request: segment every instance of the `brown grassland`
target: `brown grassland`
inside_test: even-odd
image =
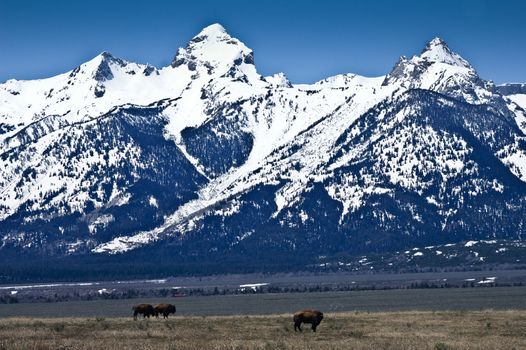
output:
[[[141,319],[135,322],[131,318],[106,318],[87,319],[73,318],[8,318],[0,320],[0,349],[33,349],[37,350],[58,349],[182,349],[194,350],[201,349],[373,349],[526,349],[526,311],[490,311],[431,312],[383,312],[367,313],[363,312],[326,314],[316,334],[309,330],[309,325],[303,325],[304,333],[293,332],[292,315],[177,317],[168,320],[158,319]]]

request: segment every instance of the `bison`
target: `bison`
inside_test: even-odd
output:
[[[321,322],[323,318],[323,313],[317,310],[303,310],[295,313],[293,318],[294,322],[294,327],[295,333],[297,330],[302,331],[301,326],[302,323],[308,323],[312,325],[313,332],[316,332],[316,328]]]
[[[153,306],[149,304],[139,304],[132,307],[134,314],[133,316],[136,321],[138,313],[139,314],[143,314],[143,318],[149,317],[148,318],[155,315],[155,311]]]
[[[175,314],[176,312],[176,308],[174,305],[170,304],[160,304],[156,306],[155,307],[155,316],[158,317],[160,313],[161,314],[162,314],[164,318],[168,318],[169,314]]]

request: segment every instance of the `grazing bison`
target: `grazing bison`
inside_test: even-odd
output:
[[[155,315],[155,311],[152,305],[148,304],[139,304],[134,306],[133,305],[132,309],[134,313],[133,317],[136,319],[138,314],[142,314],[144,318],[148,317],[148,318]]]
[[[155,307],[155,316],[158,317],[160,313],[161,314],[162,314],[164,318],[168,318],[169,314],[175,314],[176,312],[176,308],[174,305],[170,304],[160,304]]]
[[[316,332],[316,328],[321,322],[323,318],[323,313],[317,310],[303,310],[295,313],[293,318],[294,322],[294,327],[295,333],[297,330],[302,331],[301,326],[302,323],[308,323],[312,325],[313,332]]]

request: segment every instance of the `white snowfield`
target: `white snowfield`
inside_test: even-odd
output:
[[[526,94],[514,94],[507,97],[514,102],[523,109],[525,109],[526,111]]]
[[[203,29],[185,48],[180,48],[171,65],[160,69],[147,65],[128,62],[104,53],[68,72],[48,79],[25,81],[10,80],[0,85],[0,128],[8,131],[0,135],[2,153],[30,141],[17,136],[24,132],[30,135],[31,146],[24,159],[40,169],[35,181],[26,188],[16,188],[21,164],[0,160],[0,219],[13,214],[29,199],[38,202],[40,194],[65,188],[64,194],[53,200],[71,200],[79,211],[90,197],[76,195],[83,184],[58,178],[52,174],[60,172],[61,163],[44,155],[46,147],[55,138],[69,131],[67,127],[79,123],[91,123],[117,106],[131,105],[146,106],[165,99],[162,117],[166,120],[165,137],[174,142],[195,168],[210,181],[199,190],[198,198],[182,205],[157,228],[129,236],[121,235],[94,248],[97,253],[120,253],[155,241],[175,232],[183,233],[191,229],[193,223],[206,211],[228,198],[232,198],[257,185],[285,183],[276,193],[277,213],[294,204],[313,183],[321,181],[337,170],[358,161],[368,143],[346,152],[337,142],[346,130],[351,130],[348,138],[358,136],[359,130],[352,125],[359,117],[381,102],[399,98],[408,90],[417,88],[435,91],[474,104],[483,104],[495,98],[492,83],[481,80],[468,62],[448,48],[440,38],[432,39],[421,54],[408,59],[403,57],[389,75],[369,78],[353,74],[336,75],[312,84],[292,84],[283,73],[263,78],[255,68],[253,51],[239,40],[231,37],[220,24],[214,24]],[[245,162],[222,173],[209,172],[186,148],[181,132],[189,127],[198,127],[217,117],[208,112],[225,104],[238,104],[237,121],[241,128],[252,136],[253,146]],[[434,130],[418,130],[419,135],[428,135],[429,142],[453,156],[436,159],[424,166],[424,171],[437,171],[446,179],[465,170],[466,157],[472,150],[454,135],[437,135]],[[327,193],[345,206],[343,216],[361,206],[365,194],[388,192],[373,178],[358,179],[356,174],[347,173],[340,183],[326,186]],[[410,172],[417,159],[406,159],[402,153],[394,155],[398,166],[386,172],[392,183],[417,191],[421,190],[421,184]],[[526,155],[513,143],[500,158],[521,180],[526,181]],[[385,156],[385,149],[401,149],[414,130],[408,128],[401,131],[397,140],[385,140],[381,147],[373,150],[378,160],[378,166],[389,161]],[[508,107],[516,117],[517,124],[526,123],[524,108],[526,101],[523,95],[515,95],[508,98]],[[393,128],[403,121],[414,111],[406,109],[385,128]],[[126,200],[125,190],[115,188],[112,201]],[[87,171],[98,159],[88,159],[84,165]],[[429,201],[441,207],[440,198],[429,197]],[[46,125],[30,134],[32,125]],[[158,207],[158,200],[152,197],[149,204]],[[102,225],[112,218],[106,218],[92,226]],[[122,153],[115,152],[113,161],[117,162]],[[140,152],[130,144],[129,153]],[[486,185],[498,190],[498,182]],[[378,140],[382,135],[376,134],[371,140]]]

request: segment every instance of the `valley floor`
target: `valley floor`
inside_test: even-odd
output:
[[[0,349],[102,349],[106,350],[117,349],[271,349],[489,349],[526,349],[526,310],[504,311],[475,311],[424,312],[420,311],[400,312],[365,312],[327,313],[317,332],[313,334],[305,325],[303,334],[294,332],[290,314],[241,316],[178,316],[169,320],[155,319],[134,321],[130,318],[9,318],[0,320]]]
[[[177,306],[177,316],[212,316],[282,314],[289,314],[298,309],[316,308],[328,313],[349,312],[449,311],[518,310],[526,310],[526,287],[477,287],[475,288],[441,288],[419,289],[375,290],[338,292],[296,293],[274,293],[200,296],[123,299],[107,299],[58,302],[51,302],[0,304],[0,318],[13,317],[46,318],[52,317],[57,318],[71,317],[96,318],[132,317],[132,305],[140,303],[171,303]]]

